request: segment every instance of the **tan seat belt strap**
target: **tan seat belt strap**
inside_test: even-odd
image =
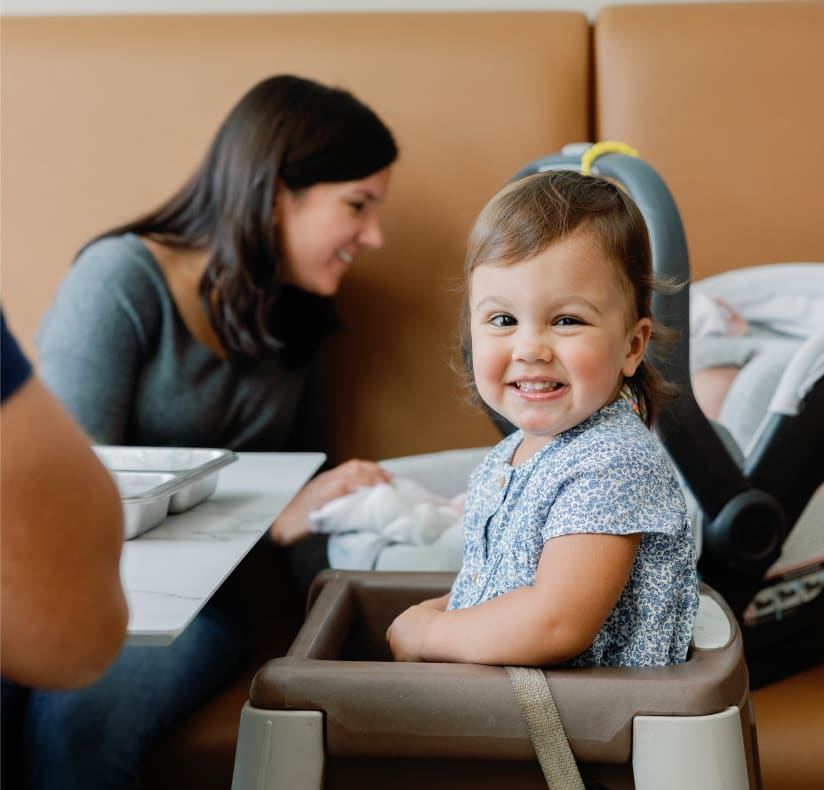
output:
[[[539,668],[506,666],[525,724],[543,772],[549,790],[586,790],[559,716],[544,672]]]

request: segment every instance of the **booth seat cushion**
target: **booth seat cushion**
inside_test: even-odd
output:
[[[821,737],[824,732],[824,663],[818,665],[752,692],[752,699],[758,730],[758,738],[763,786],[764,790],[820,790],[824,773],[824,758],[821,747]]]

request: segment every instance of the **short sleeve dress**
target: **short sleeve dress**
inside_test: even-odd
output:
[[[453,586],[448,609],[470,607],[520,587],[533,585],[541,552],[547,542],[564,535],[586,533],[623,535],[641,532],[642,536],[628,581],[617,603],[589,648],[568,663],[575,666],[604,665],[638,667],[661,666],[685,661],[699,601],[693,533],[676,475],[661,445],[622,397],[573,428],[559,435],[528,460],[515,468],[509,463],[524,435],[519,430],[497,444],[470,477],[464,523],[465,545],[463,564]],[[590,583],[584,572],[579,583]]]

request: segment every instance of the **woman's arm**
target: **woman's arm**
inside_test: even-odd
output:
[[[69,688],[91,683],[102,674],[122,645],[129,613],[119,578],[119,560],[123,542],[123,517],[118,493],[111,477],[96,458],[81,430],[34,376],[2,404],[1,488],[2,492],[2,676],[38,688]]]
[[[628,580],[641,536],[637,534],[623,536],[596,534],[576,534],[553,538],[546,543],[539,562],[534,586],[520,588],[470,608],[442,612],[424,605],[413,606],[395,619],[387,635],[394,657],[399,660],[451,661],[500,665],[551,665],[573,658],[590,645],[615,605]]]

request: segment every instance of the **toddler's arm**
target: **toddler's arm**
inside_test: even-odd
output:
[[[419,605],[435,609],[443,612],[446,608],[448,604],[450,596],[450,592],[436,598],[424,600]]]
[[[554,538],[545,544],[539,563],[534,586],[519,588],[471,608],[447,611],[432,607],[430,601],[411,607],[397,617],[388,630],[387,637],[396,660],[450,661],[485,664],[546,666],[573,658],[590,645],[613,608],[627,582],[641,536],[637,534],[622,536],[595,534],[579,534]]]

